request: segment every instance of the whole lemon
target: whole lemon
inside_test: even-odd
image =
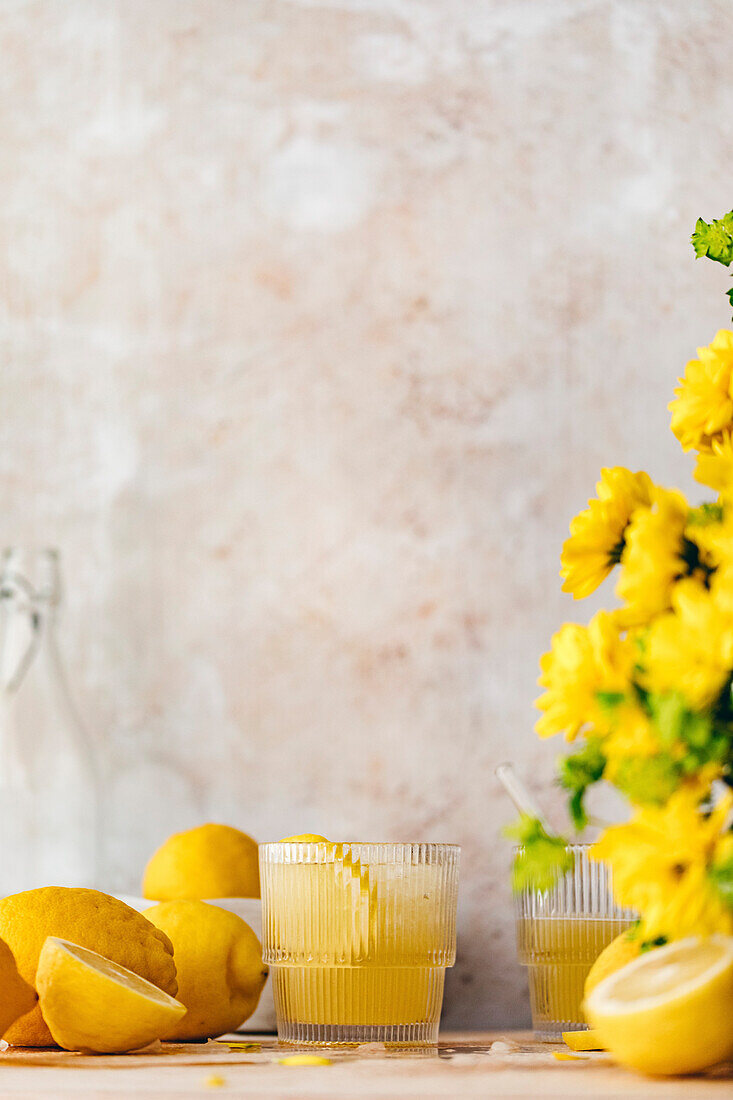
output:
[[[170,1039],[201,1039],[214,1037],[235,1029],[255,1011],[269,970],[263,962],[260,942],[248,924],[235,914],[198,900],[180,899],[162,903],[146,911],[145,916],[167,935],[173,943],[178,977],[178,999],[187,1009],[186,1015],[165,1038]]]
[[[641,952],[641,940],[629,930],[622,933],[609,943],[596,959],[587,976],[584,987],[584,996],[588,996],[601,980],[618,970],[637,957]]]
[[[32,1011],[35,1006],[37,999],[34,989],[20,976],[13,953],[7,945],[0,939],[0,1034],[6,1031],[14,1021]]]
[[[258,850],[257,843],[248,835],[232,827],[218,824],[207,824],[173,835],[153,854],[144,872],[142,889],[144,898],[161,901],[183,898],[192,899],[210,899],[228,897],[260,898]]]
[[[119,900],[96,890],[79,888],[45,887],[8,896],[0,901],[0,934],[14,955],[20,976],[34,988],[39,957],[46,937],[53,936],[68,940],[99,953],[144,978],[175,998],[177,990],[176,973],[172,945],[166,936],[143,916]],[[3,1036],[9,1043],[19,1046],[54,1046],[54,1041],[42,1017],[40,1008],[36,1005],[10,1025]]]
[[[308,834],[307,833],[284,838],[279,843],[293,843],[297,842],[304,843],[324,843],[329,844],[331,843],[324,837],[318,834]]]

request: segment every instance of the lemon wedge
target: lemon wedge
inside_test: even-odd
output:
[[[599,1039],[620,1063],[647,1074],[670,1075],[694,1073],[733,1057],[733,937],[715,935],[707,938],[690,937],[647,952],[603,980],[589,993],[584,1006],[587,1020],[598,1031]]]
[[[136,974],[90,950],[55,937],[47,937],[40,954],[36,982],[43,1017],[56,1043],[67,1050],[113,1053],[138,1049],[169,1033],[186,1012],[184,1005]]]
[[[562,1035],[563,1040],[570,1049],[575,1052],[580,1052],[595,1051],[604,1049],[597,1030],[582,1030],[584,1031],[563,1032]]]

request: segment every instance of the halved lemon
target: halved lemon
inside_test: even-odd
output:
[[[585,1015],[603,1043],[620,1063],[648,1074],[670,1075],[694,1073],[733,1057],[733,937],[714,935],[706,938],[690,937],[645,953],[601,981],[585,999]]]
[[[138,1049],[169,1033],[186,1012],[185,1006],[151,983],[95,952],[56,937],[47,937],[40,954],[36,982],[41,1012],[55,1042],[67,1050],[113,1053]]]

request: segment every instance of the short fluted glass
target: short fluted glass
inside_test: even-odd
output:
[[[455,962],[459,847],[442,844],[284,842],[259,845],[263,912],[264,958],[271,968],[279,1037],[284,1042],[325,1044],[379,1042],[419,1045],[437,1042],[445,972]]]
[[[539,1040],[556,1040],[565,1031],[584,1029],[586,1025],[581,1007],[585,980],[593,963],[604,948],[635,921],[637,915],[631,910],[618,907],[613,898],[610,867],[590,858],[588,845],[569,845],[574,867],[549,890],[525,890],[516,896],[515,903],[518,953],[520,962],[528,967],[529,987],[533,1029]]]

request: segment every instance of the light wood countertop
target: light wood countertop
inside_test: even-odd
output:
[[[88,1100],[135,1096],[136,1100],[158,1100],[166,1095],[184,1100],[195,1097],[234,1096],[254,1100],[412,1100],[490,1098],[494,1100],[570,1100],[574,1097],[613,1100],[624,1098],[728,1098],[733,1097],[733,1064],[706,1076],[672,1080],[654,1080],[636,1076],[613,1065],[609,1057],[600,1053],[576,1056],[573,1060],[558,1060],[553,1054],[567,1049],[560,1045],[534,1043],[526,1032],[442,1035],[438,1048],[415,1052],[389,1051],[379,1045],[333,1051],[311,1048],[312,1052],[331,1058],[332,1065],[311,1067],[283,1066],[278,1060],[297,1050],[279,1047],[274,1037],[231,1036],[234,1049],[221,1042],[214,1044],[165,1044],[156,1052],[122,1056],[86,1056],[53,1050],[37,1051],[10,1049],[0,1056],[0,1096],[35,1100],[55,1098]],[[505,1041],[511,1049],[491,1048],[495,1041]]]

